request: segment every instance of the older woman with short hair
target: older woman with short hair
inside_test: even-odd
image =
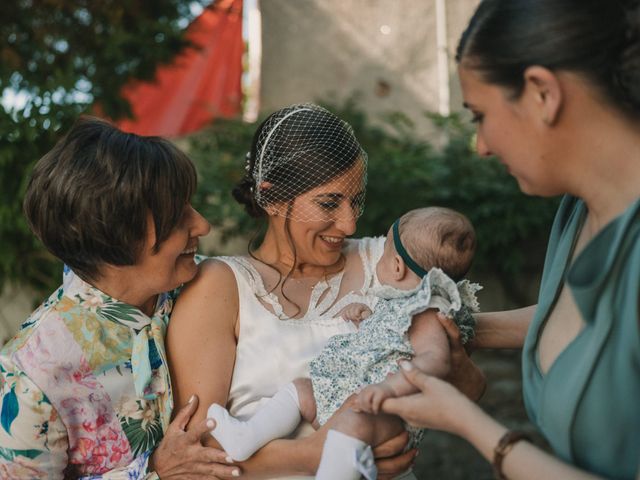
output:
[[[173,400],[164,347],[164,335],[177,288],[194,277],[198,268],[194,260],[199,238],[211,229],[207,221],[189,205],[196,186],[196,171],[188,157],[165,139],[127,134],[101,120],[86,117],[79,120],[62,140],[36,164],[26,193],[24,208],[28,223],[50,252],[66,264],[64,282],[24,323],[19,333],[0,350],[0,478],[75,478],[85,476],[102,476],[106,478],[201,478],[205,474],[230,477],[237,468],[211,464],[220,461],[221,452],[200,446],[199,437],[214,426],[205,420],[183,431],[198,403],[194,397],[170,424]]]

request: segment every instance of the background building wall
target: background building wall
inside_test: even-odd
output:
[[[436,34],[436,0],[262,0],[263,45],[261,96],[261,111],[270,112],[288,104],[307,101],[330,100],[340,102],[354,95],[358,96],[360,107],[374,118],[391,110],[402,112],[415,122],[419,132],[431,132],[430,122],[423,116],[426,111],[434,112],[438,110],[439,95]],[[460,110],[461,101],[455,70],[454,54],[458,39],[479,0],[446,0],[447,51],[449,55],[449,69],[450,105],[452,110]]]

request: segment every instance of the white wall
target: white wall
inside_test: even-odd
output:
[[[270,112],[287,104],[331,98],[341,101],[358,92],[361,108],[374,115],[391,111],[401,111],[414,120],[425,134],[430,133],[430,122],[424,118],[424,111],[438,111],[438,84],[435,7],[436,0],[261,0],[263,43],[261,107],[262,112]],[[458,39],[479,0],[448,0],[446,4],[451,102],[452,110],[459,110],[461,103],[453,58]],[[382,82],[389,86],[388,93],[381,92]]]

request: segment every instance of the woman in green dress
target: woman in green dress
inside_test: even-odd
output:
[[[478,315],[477,347],[523,347],[523,385],[525,405],[530,418],[549,443],[554,455],[544,452],[493,420],[452,386],[404,364],[406,375],[421,388],[421,394],[385,401],[384,411],[398,414],[415,425],[452,432],[470,441],[494,466],[499,478],[521,479],[560,478],[640,478],[640,157],[640,6],[638,1],[566,0],[482,0],[458,46],[459,74],[466,108],[472,110],[477,127],[477,149],[482,156],[497,155],[526,194],[545,196],[564,195],[551,232],[537,305],[513,311]],[[444,319],[455,345],[456,330]]]

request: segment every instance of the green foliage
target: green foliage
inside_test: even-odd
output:
[[[45,128],[43,122],[51,121],[46,116],[34,114],[29,118],[22,118],[16,121],[4,110],[0,109],[0,131],[3,139],[0,144],[0,288],[7,279],[27,283],[42,291],[49,290],[61,279],[62,268],[59,262],[45,250],[29,229],[22,211],[22,200],[28,181],[27,173],[32,167],[34,162],[53,145],[56,139],[56,131],[52,128]],[[72,120],[68,119],[63,123],[68,124]]]
[[[365,212],[358,222],[357,236],[385,234],[393,221],[401,214],[413,208],[430,205],[446,206],[464,212],[474,224],[478,238],[478,251],[474,268],[499,274],[505,284],[525,269],[540,269],[548,233],[558,200],[529,197],[521,193],[516,182],[496,159],[479,158],[472,150],[472,129],[456,115],[446,118],[430,115],[438,129],[443,145],[437,149],[425,139],[418,138],[411,122],[399,112],[388,116],[381,127],[373,126],[352,101],[341,107],[328,107],[352,125],[369,158],[367,196]],[[257,225],[230,196],[231,189],[244,173],[244,160],[256,125],[246,125],[236,121],[219,121],[207,130],[191,138],[188,152],[196,162],[200,173],[200,186],[194,204],[225,237],[253,234]]]
[[[257,125],[244,123],[238,120],[228,120],[218,119],[206,129],[188,138],[187,150],[197,167],[199,176],[198,190],[194,196],[192,203],[197,210],[205,216],[222,237],[223,242],[236,235],[251,235],[256,229],[256,221],[245,212],[243,207],[232,198],[231,191],[244,175],[245,156],[250,147],[254,131]]]
[[[185,22],[190,15],[188,0],[9,0],[3,4],[2,20],[0,24],[0,38],[4,39],[0,52],[0,87],[12,86],[15,90],[25,91],[35,96],[30,107],[44,112],[53,104],[74,104],[78,110],[94,102],[98,102],[109,117],[116,118],[130,111],[128,105],[118,94],[122,86],[131,79],[152,79],[158,63],[168,62],[187,44],[183,37]]]
[[[30,284],[41,290],[47,290],[59,283],[61,268],[58,262],[49,255],[29,231],[21,211],[22,200],[30,171],[36,161],[51,148],[62,132],[68,129],[76,118],[96,103],[108,117],[118,118],[131,113],[128,104],[118,95],[124,84],[131,79],[152,79],[157,64],[171,60],[185,45],[184,26],[191,16],[189,6],[193,0],[8,0],[3,2],[0,30],[0,92],[5,96],[18,94],[26,100],[11,107],[0,107],[0,282],[0,290],[7,279]],[[196,0],[205,5],[208,0]]]

